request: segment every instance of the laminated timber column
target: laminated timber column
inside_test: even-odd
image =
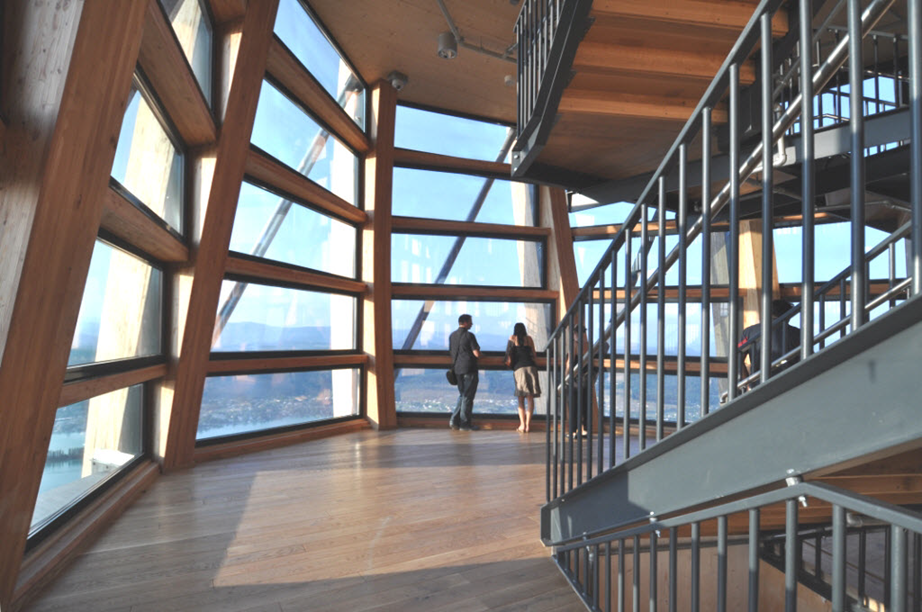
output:
[[[741,221],[739,250],[740,254],[739,270],[740,294],[743,300],[742,323],[742,329],[760,322],[761,317],[760,312],[762,280],[762,252],[763,224],[761,220]],[[780,291],[774,250],[772,256],[772,299],[780,297]]]
[[[202,169],[203,183],[207,184],[207,175],[211,173],[211,187],[207,197],[207,207],[201,218],[201,237],[193,252],[190,283],[188,274],[177,283],[181,292],[187,286],[187,296],[180,294],[177,299],[188,304],[183,327],[179,332],[181,343],[174,379],[166,381],[162,401],[165,405],[172,390],[172,407],[162,406],[161,411],[169,411],[168,419],[161,414],[166,435],[162,464],[166,470],[192,465],[201,402],[212,342],[212,336],[236,208],[245,167],[254,120],[277,8],[277,0],[249,2],[241,25],[233,72],[227,97],[226,108],[213,162],[213,168]]]
[[[137,58],[146,3],[88,0],[80,3],[7,2],[4,27],[4,111],[10,120],[0,155],[0,315],[0,424],[0,609],[6,610],[10,604],[31,522],[95,239],[99,226],[120,127]]]
[[[384,80],[373,87],[369,130],[372,146],[365,160],[365,204],[368,220],[362,231],[362,276],[368,286],[363,305],[363,349],[369,356],[366,378],[366,416],[376,429],[390,429],[396,427],[396,417],[392,336],[391,287],[391,251],[392,195],[396,101],[396,91]]]
[[[540,187],[540,225],[551,228],[553,237],[548,249],[549,271],[549,289],[559,291],[556,319],[558,323],[578,294],[580,290],[574,255],[573,239],[568,216],[566,194],[561,190],[556,188]]]

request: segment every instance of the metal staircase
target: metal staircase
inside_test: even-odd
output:
[[[922,516],[900,506],[912,496],[864,495],[820,482],[826,476],[922,448],[918,371],[922,356],[922,153],[922,0],[762,1],[656,172],[648,177],[635,206],[547,345],[549,375],[547,501],[541,512],[541,536],[589,609],[622,610],[646,600],[651,609],[797,609],[801,546],[794,544],[799,530],[818,525],[831,529],[829,596],[833,610],[855,609],[847,587],[846,516],[874,518],[890,535],[886,610],[920,609],[918,547]],[[802,260],[801,284],[780,289],[775,278],[773,232],[776,217],[801,228],[800,252],[777,254]],[[837,275],[816,279],[817,226],[831,220],[849,224],[850,245]],[[779,529],[784,535],[782,574],[775,580],[759,553]],[[744,318],[760,332],[759,362],[773,365],[745,374],[755,355],[739,350]],[[797,349],[772,348],[772,325],[799,325]],[[783,289],[795,308],[772,321],[772,302]],[[743,225],[755,270],[742,278],[741,230]],[[771,24],[782,11],[792,26],[787,36],[776,41]],[[755,83],[746,90],[741,86],[740,66],[757,65]],[[886,257],[887,278],[870,278],[870,269]],[[865,243],[869,226],[887,232],[878,244]],[[895,265],[897,245],[906,250],[905,274]],[[692,262],[700,266],[700,284],[688,283]],[[715,385],[725,394],[726,404],[713,402]],[[717,109],[726,114],[727,125],[716,125]],[[689,394],[689,380],[699,385],[700,393]],[[727,562],[736,555],[748,562]]]

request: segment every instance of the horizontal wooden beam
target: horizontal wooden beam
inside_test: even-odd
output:
[[[501,162],[469,159],[406,149],[394,148],[394,165],[431,170],[478,175],[483,177],[509,180],[511,176],[511,165]]]
[[[246,164],[246,174],[258,180],[278,188],[283,191],[320,209],[356,224],[364,224],[368,220],[365,212],[354,206],[290,168],[266,155],[257,149],[251,147]]]
[[[219,23],[223,23],[239,19],[243,17],[246,11],[246,6],[247,0],[207,0],[210,6],[215,19]]]
[[[148,4],[138,61],[140,65],[184,143],[190,147],[214,143],[217,138],[215,121],[188,62],[158,0],[148,0]]]
[[[499,224],[456,221],[394,216],[392,220],[392,229],[394,233],[408,233],[434,235],[458,235],[515,239],[525,239],[548,238],[550,234],[550,228]]]
[[[714,28],[723,28],[740,33],[754,13],[755,6],[750,3],[731,1],[713,2],[706,0],[594,0],[590,16],[616,19],[620,17],[642,18],[657,21],[683,24],[690,28],[698,26]],[[772,20],[772,34],[777,37],[782,36],[788,32],[788,20],[785,12],[779,11]]]
[[[563,113],[572,113],[666,120],[680,122],[686,121],[697,106],[698,99],[667,98],[650,95],[626,94],[617,94],[608,92],[585,90],[566,90],[557,109]],[[727,111],[723,108],[716,108],[711,115],[715,123],[725,123],[727,119]]]
[[[137,207],[115,190],[110,187],[106,195],[101,222],[101,228],[130,243],[161,262],[179,263],[189,261],[189,248],[172,234],[161,224]]]
[[[117,390],[164,377],[168,371],[168,364],[160,364],[111,375],[63,384],[58,405],[61,407],[85,400]]]
[[[332,276],[304,270],[274,265],[235,256],[230,252],[226,264],[225,273],[229,273],[255,277],[264,280],[296,284],[352,293],[364,294],[367,288],[366,282]]]
[[[686,51],[652,46],[643,46],[597,42],[583,42],[579,47],[572,67],[578,72],[611,71],[637,73],[654,78],[673,76],[710,82],[717,74],[725,59],[726,53],[707,53],[692,49]],[[755,70],[751,61],[740,65],[740,80],[745,86],[755,81]]]
[[[574,227],[571,231],[575,240],[587,240],[613,238],[622,228],[623,224],[607,224],[594,226]],[[803,215],[784,215],[773,218],[773,228],[800,227],[803,223]],[[813,221],[818,224],[841,222],[841,217],[829,213],[817,212]],[[713,220],[710,227],[715,231],[725,231],[730,228],[727,220]],[[676,220],[666,222],[665,230],[667,235],[674,235],[678,233]],[[659,228],[658,222],[648,222],[648,232],[657,232]],[[642,225],[639,223],[634,226],[635,233],[640,231]]]
[[[454,298],[468,300],[480,299],[518,301],[534,301],[538,300],[555,301],[559,295],[557,291],[543,289],[471,286],[424,284],[394,283],[391,290],[393,298],[438,299],[449,299]]]
[[[368,138],[358,125],[346,113],[285,45],[274,35],[267,61],[267,72],[287,90],[293,95],[323,123],[332,129],[335,134],[359,154],[367,153],[370,146]]]
[[[213,354],[208,366],[208,374],[213,374],[237,372],[250,372],[320,368],[330,368],[346,366],[362,366],[367,364],[368,356],[364,354],[331,355],[315,356],[298,356],[271,358],[221,358]]]

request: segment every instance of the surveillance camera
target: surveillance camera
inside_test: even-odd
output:
[[[395,90],[398,91],[402,90],[407,84],[409,78],[404,74],[398,71],[394,70],[387,77],[387,79]]]

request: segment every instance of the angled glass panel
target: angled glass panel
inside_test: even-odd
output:
[[[359,397],[360,370],[356,368],[333,370],[206,377],[197,434],[197,440],[221,437],[294,426],[331,419],[358,415],[360,410]]]
[[[351,296],[228,280],[222,284],[215,334],[219,336],[212,347],[212,351],[239,352],[266,351],[351,350],[356,348],[355,329],[356,298]],[[238,301],[232,301],[235,288],[242,293]]]
[[[398,105],[396,110],[395,147],[417,150],[463,158],[491,161],[496,160],[503,146],[509,128],[497,124]]]
[[[31,525],[32,532],[87,495],[92,490],[124,468],[143,453],[142,420],[143,385],[135,385],[57,409],[53,430]]]
[[[241,188],[229,250],[351,278],[356,274],[355,265],[357,230],[354,226],[306,207],[297,202],[248,183],[243,182]],[[309,236],[309,243],[304,240]]]
[[[471,314],[474,321],[471,331],[475,334],[482,351],[505,351],[507,341],[516,322],[524,323],[528,332],[534,339],[539,351],[543,349],[552,328],[552,308],[550,304],[539,303],[470,301],[432,301],[394,299],[392,303],[393,344],[394,350],[429,350],[448,351],[448,336],[458,328],[458,317],[462,314]]]
[[[161,354],[161,303],[162,272],[136,256],[98,240],[95,245],[68,361],[69,366]]]
[[[542,287],[544,275],[544,250],[542,242],[476,237],[437,236],[410,234],[393,234],[392,239],[392,278],[393,282],[418,283],[436,283],[470,285],[522,287]],[[488,260],[492,265],[483,265]]]
[[[179,232],[183,232],[183,155],[177,148],[158,118],[148,100],[137,87],[133,85],[122,124],[112,170],[111,176],[133,196],[161,218],[171,227]]]
[[[445,369],[400,368],[395,371],[395,392],[397,412],[442,413],[447,421],[458,400],[458,387],[449,386],[445,379]],[[480,370],[477,392],[474,402],[474,420],[480,415],[517,415],[518,401],[514,394],[515,386],[512,372],[499,370]],[[547,402],[544,395],[535,399],[535,414],[545,414]],[[539,367],[539,378],[542,392],[546,394],[547,384],[547,372]]]
[[[295,56],[358,125],[364,129],[365,95],[364,86],[327,37],[298,0],[280,0],[274,30],[276,34]]]
[[[190,65],[208,104],[212,104],[213,29],[210,16],[200,0],[160,0],[184,53]]]
[[[527,184],[495,179],[490,185],[489,179],[469,175],[405,168],[394,168],[393,179],[393,215],[402,216],[501,224],[534,226],[534,220],[530,208]],[[489,189],[481,206],[477,206],[481,192],[487,185]]]
[[[280,161],[351,204],[355,205],[358,167],[358,158],[353,152],[328,131],[320,126],[303,110],[268,82],[263,80],[251,139],[252,143]]]

